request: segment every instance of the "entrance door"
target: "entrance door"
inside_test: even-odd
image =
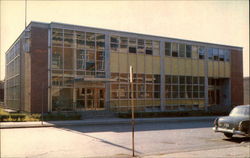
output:
[[[85,90],[85,110],[100,110],[104,109],[104,101],[105,101],[104,97],[105,89],[103,88],[84,88]]]

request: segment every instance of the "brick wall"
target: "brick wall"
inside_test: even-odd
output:
[[[37,113],[42,111],[42,97],[43,99],[43,108],[44,112],[48,112],[48,95],[47,91],[48,79],[48,29],[44,28],[31,27],[31,46],[30,50],[31,54],[31,112],[33,113]],[[42,86],[44,83],[44,93],[42,93]]]
[[[243,65],[242,52],[238,51],[232,51],[231,54],[231,101],[232,105],[240,105],[244,104],[243,84]]]

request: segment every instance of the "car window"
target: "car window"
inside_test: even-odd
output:
[[[238,107],[235,108],[231,111],[230,116],[249,116],[250,115],[249,108],[241,108],[243,107],[238,108],[240,107],[236,108]]]

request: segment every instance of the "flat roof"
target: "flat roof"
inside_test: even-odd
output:
[[[85,29],[98,31],[105,32],[109,32],[115,34],[120,34],[134,36],[140,36],[140,38],[144,38],[142,37],[149,38],[154,38],[154,40],[162,40],[175,42],[179,42],[189,44],[194,44],[203,46],[220,47],[226,49],[233,49],[242,51],[243,47],[227,45],[214,43],[205,42],[189,40],[176,38],[160,36],[153,35],[147,34],[138,33],[122,31],[107,29],[100,28],[94,27],[84,26],[80,25],[70,24],[55,22],[48,23],[36,21],[31,21],[27,27],[27,29],[30,29],[32,27],[44,27],[42,28],[57,27],[66,28],[75,30],[79,29],[81,30]],[[12,47],[19,39],[22,35],[24,31],[25,30],[23,30],[16,40],[13,43],[5,53],[7,53]]]

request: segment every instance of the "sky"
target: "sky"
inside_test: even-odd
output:
[[[27,24],[31,21],[37,21],[49,23],[53,21],[56,22],[80,25],[101,28],[147,34],[198,41],[243,47],[243,68],[244,76],[249,76],[249,4],[248,0],[202,1],[129,1],[73,1],[59,0],[49,1],[27,0]],[[0,75],[0,80],[4,78],[5,53],[8,49],[21,33],[24,29],[25,25],[25,0],[20,0],[16,1],[10,0],[0,0],[0,36],[0,51],[1,55],[0,64],[1,68]]]

